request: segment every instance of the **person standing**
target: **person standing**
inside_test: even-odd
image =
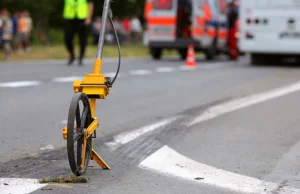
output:
[[[4,60],[8,60],[8,58],[10,54],[12,51],[11,43],[13,32],[13,25],[12,21],[10,17],[10,13],[6,10],[5,9],[2,13],[3,19],[3,28],[2,26],[3,32],[2,37],[4,52]]]
[[[236,26],[238,19],[238,8],[236,5],[236,1],[234,0],[229,4],[228,21],[228,40],[229,54],[229,58],[232,60],[237,60],[239,56],[237,44],[237,39],[236,35],[237,29],[237,24]]]
[[[27,39],[28,39],[26,30],[27,28],[27,21],[25,11],[23,11],[20,13],[20,17],[18,21],[17,32],[16,38],[17,38],[18,45],[18,49],[17,53],[19,54],[23,54],[23,52],[28,46],[27,42],[28,43]]]
[[[67,49],[69,53],[69,60],[67,64],[71,66],[75,59],[75,58],[73,41],[75,33],[77,32],[79,36],[80,47],[79,64],[80,66],[83,65],[83,60],[87,43],[88,30],[88,26],[90,25],[92,18],[94,6],[92,0],[65,0],[64,3],[64,7],[63,16],[65,21],[64,38],[65,44]]]
[[[140,38],[142,31],[142,26],[140,21],[137,16],[134,15],[131,20],[132,36],[132,40],[135,42],[139,40],[140,40]]]

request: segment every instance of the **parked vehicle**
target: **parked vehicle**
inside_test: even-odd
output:
[[[176,49],[180,55],[182,59],[185,59],[187,55],[187,49],[189,45],[193,45],[195,50],[196,51],[203,51],[207,59],[210,60],[214,59],[220,52],[226,52],[227,48],[227,26],[226,7],[227,5],[226,0],[146,0],[145,12],[146,30],[144,37],[144,44],[149,47],[152,57],[157,60],[161,58],[164,49]]]
[[[257,1],[253,0],[240,0],[240,31],[239,46],[241,51],[250,53],[253,64],[277,62],[284,56],[291,56],[299,60],[300,58],[300,25],[298,25],[300,21],[300,1],[294,0],[261,0]]]

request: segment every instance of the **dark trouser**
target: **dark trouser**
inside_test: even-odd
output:
[[[84,20],[75,19],[73,20],[65,20],[65,29],[64,38],[65,44],[69,53],[71,58],[75,58],[74,51],[73,41],[75,33],[78,32],[80,45],[80,59],[83,59],[85,53],[85,49],[87,44],[88,26],[86,24],[85,26]]]

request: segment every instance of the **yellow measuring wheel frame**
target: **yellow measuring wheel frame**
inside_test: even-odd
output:
[[[109,89],[113,84],[117,77],[120,67],[120,47],[117,35],[116,36],[119,52],[119,62],[118,69],[113,81],[109,78],[104,76],[102,73],[102,56],[104,41],[105,25],[102,25],[100,31],[97,55],[97,57],[94,62],[93,74],[86,74],[83,79],[74,81],[73,88],[75,93],[72,99],[69,110],[67,127],[64,127],[62,132],[64,140],[67,140],[67,148],[69,164],[72,171],[75,175],[79,176],[85,173],[90,159],[95,161],[104,169],[111,169],[95,151],[93,145],[93,139],[96,138],[96,130],[99,125],[99,121],[97,117],[95,117],[96,103],[97,99],[105,99],[109,93]],[[110,8],[110,0],[105,0],[103,9],[102,20],[102,24],[106,24],[108,17],[114,29],[114,26],[112,20],[112,14]]]

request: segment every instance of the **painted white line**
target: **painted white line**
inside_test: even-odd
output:
[[[104,73],[104,76],[107,77],[114,78],[116,74],[116,72],[107,72],[109,73]],[[118,77],[118,78],[123,77],[127,76],[126,75],[122,73],[119,72]]]
[[[191,67],[185,66],[184,65],[182,66],[177,67],[180,69],[178,70],[188,71],[192,71],[197,69],[198,67],[199,66],[193,67]]]
[[[158,67],[160,68],[156,68],[156,72],[161,73],[167,73],[176,71],[177,70],[173,67]]]
[[[76,80],[81,80],[84,78],[81,76],[71,76],[69,77],[61,77],[53,78],[52,81],[54,82],[58,82],[62,83],[67,82],[74,82]]]
[[[199,183],[200,184],[206,184],[230,190],[236,191],[240,193],[268,193],[278,188],[279,184],[268,182],[254,178],[230,172],[200,163],[186,157],[178,153],[167,146],[164,146],[139,164],[139,167],[159,173],[185,180]],[[275,193],[282,194],[300,193],[300,190],[295,188],[284,187]]]
[[[10,88],[23,87],[34,86],[41,85],[42,83],[38,81],[17,81],[15,82],[8,82],[0,83],[0,87],[6,87]]]
[[[115,148],[119,146],[127,143],[132,141],[137,138],[145,134],[158,129],[176,120],[181,117],[177,116],[179,117],[174,117],[152,124],[142,127],[132,131],[123,133],[116,136],[114,136],[114,140],[110,142],[108,142],[105,144],[112,148]]]
[[[220,63],[216,62],[218,63],[204,64],[206,65],[200,65],[199,68],[208,69],[213,69],[232,66],[235,64],[231,62],[218,62]]]
[[[201,122],[206,121],[224,114],[243,108],[259,103],[286,95],[300,90],[300,82],[298,82],[284,87],[272,90],[258,94],[249,96],[242,98],[234,100],[218,105],[212,107],[208,109],[202,114],[198,117],[194,119],[191,123],[188,124],[188,127],[192,126]]]
[[[0,178],[0,193],[3,194],[28,194],[37,190],[41,188],[46,186],[46,184],[39,184],[38,180],[32,179],[27,179],[9,178]]]
[[[149,70],[131,70],[130,73],[132,75],[148,75],[153,73]]]

